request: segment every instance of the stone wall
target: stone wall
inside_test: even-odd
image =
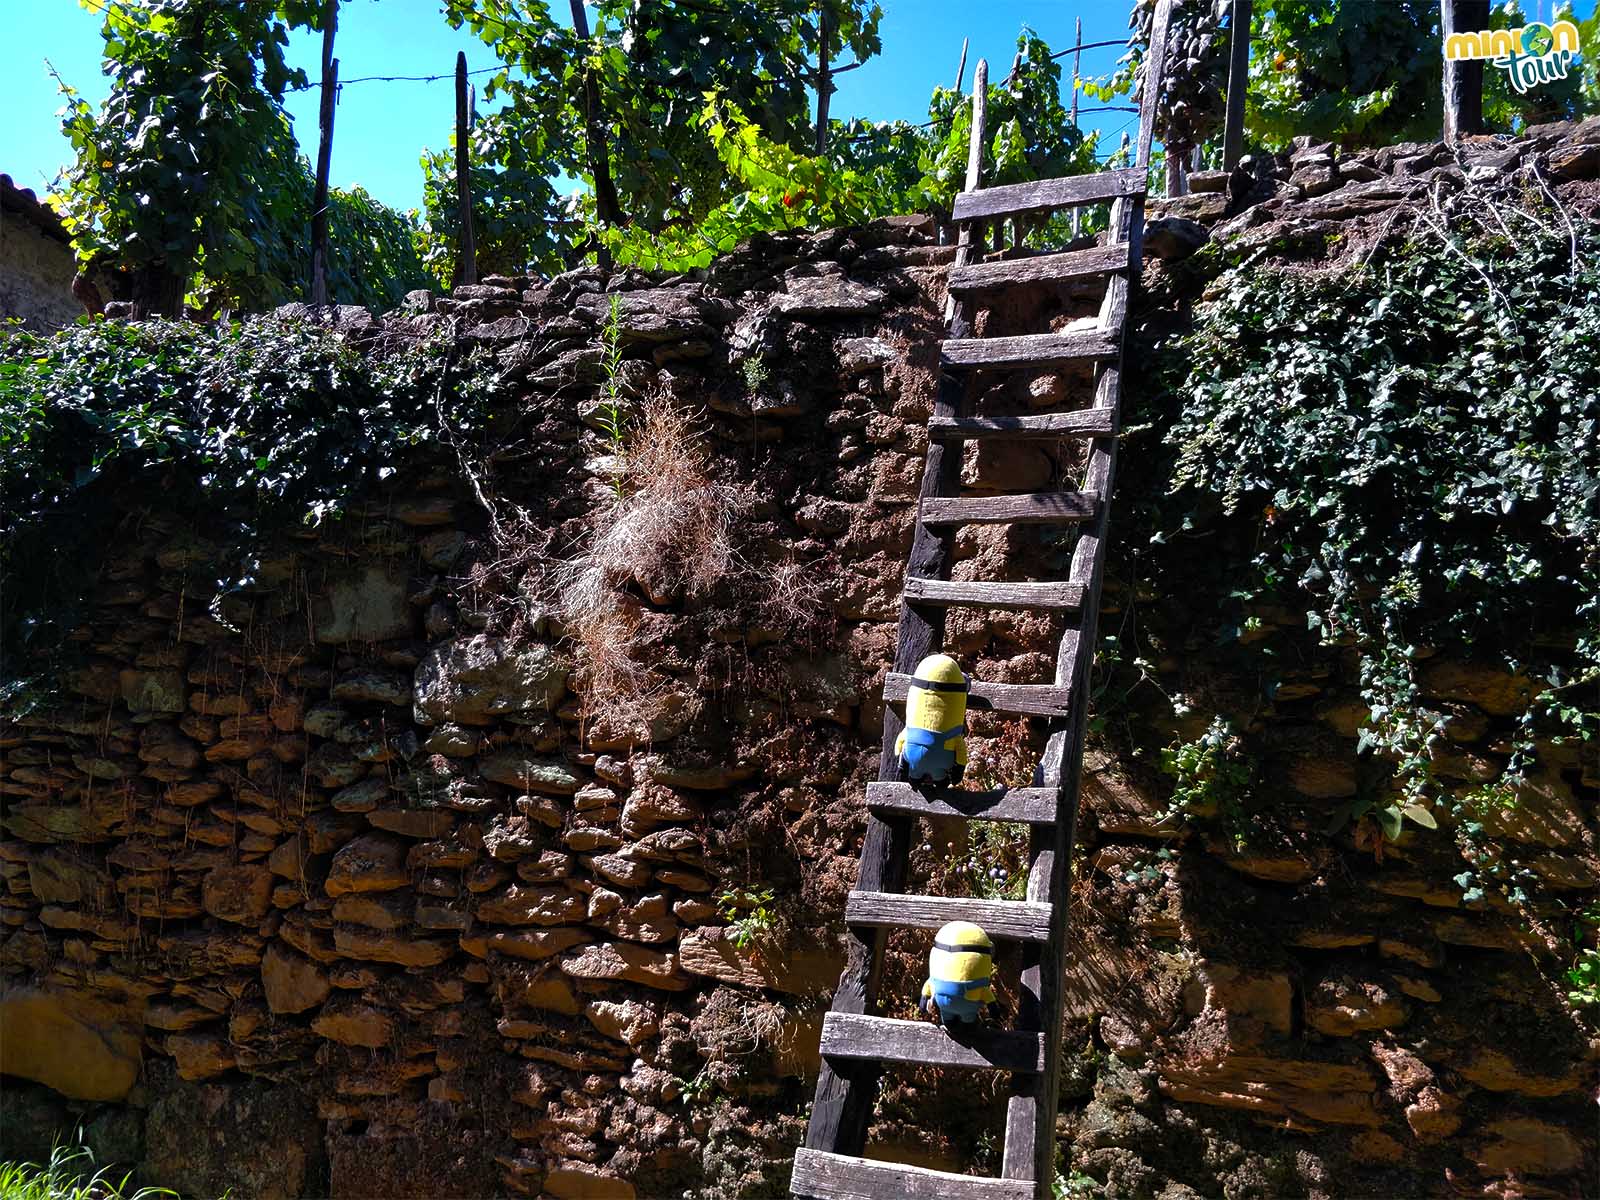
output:
[[[0,177],[0,270],[0,318],[20,318],[28,327],[42,331],[58,328],[75,320],[84,311],[71,290],[76,269],[73,251],[58,218],[36,200],[31,190],[15,188],[8,177]]]
[[[185,1193],[252,1195],[782,1196],[811,1095],[820,1014],[841,963],[838,920],[855,864],[929,413],[948,251],[910,218],[854,230],[763,238],[692,280],[581,270],[547,281],[498,277],[378,321],[348,309],[339,320],[355,340],[446,329],[500,357],[498,448],[486,463],[442,455],[326,528],[264,547],[253,587],[215,597],[203,584],[217,551],[201,516],[138,505],[107,559],[68,694],[0,730],[6,840],[0,843],[3,1056],[4,1088],[6,1155],[31,1154],[77,1117],[104,1152]],[[1062,1172],[1078,1195],[1579,1195],[1595,1183],[1596,1044],[1549,982],[1553,950],[1506,911],[1462,902],[1448,834],[1375,847],[1306,817],[1354,792],[1359,701],[1349,655],[1315,647],[1298,612],[1259,612],[1260,637],[1292,656],[1292,678],[1267,701],[1239,662],[1209,649],[1180,603],[1150,598],[1122,574],[1107,596],[1110,627],[1137,603],[1162,685],[1252,713],[1264,783],[1287,815],[1241,835],[1161,820],[1169,789],[1152,749],[1196,733],[1159,706],[1127,703],[1089,758],[1077,885]],[[699,412],[716,479],[736,482],[738,563],[709,592],[677,595],[643,570],[611,580],[646,685],[626,720],[602,719],[548,568],[580,552],[614,516],[615,451],[595,397],[613,296],[623,328],[622,405],[660,394]],[[1139,337],[1170,330],[1176,261],[1224,209],[1241,237],[1303,221],[1381,222],[1448,163],[1429,147],[1386,159],[1406,183],[1342,218],[1290,172],[1344,171],[1342,192],[1376,183],[1329,159],[1255,163],[1227,194],[1175,201],[1153,247]],[[1005,1096],[994,1084],[913,1072],[892,1078],[880,1105],[875,1152],[946,1167],[993,1166]],[[1574,899],[1598,884],[1594,756],[1551,745],[1498,835]],[[1493,779],[1529,681],[1440,652],[1425,670],[1428,692],[1450,717],[1446,779]],[[1058,627],[1037,614],[954,615],[947,645],[978,678],[1032,683],[1049,676]],[[1027,527],[963,532],[958,578],[1029,578],[1060,571],[1071,545]],[[962,479],[973,492],[1039,489],[1071,476],[1072,448],[969,446]],[[935,826],[915,853],[915,887],[952,888],[1008,856]],[[1021,783],[1038,740],[1024,723],[974,718],[974,778]],[[987,334],[1057,328],[1094,310],[1089,290],[1017,298],[988,317]],[[1058,402],[1073,378],[1048,376],[988,385],[982,411],[1019,412]],[[890,1012],[910,1016],[926,942],[897,934],[885,974]],[[1600,145],[1593,122],[1516,156],[1549,172],[1562,147]]]

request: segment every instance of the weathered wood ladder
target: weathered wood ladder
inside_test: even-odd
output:
[[[797,1151],[791,1187],[796,1196],[828,1200],[899,1197],[999,1200],[1047,1200],[1053,1180],[1070,862],[1120,414],[1122,349],[1130,286],[1140,267],[1146,183],[1170,2],[1159,0],[1147,60],[1135,167],[977,190],[985,123],[986,63],[978,66],[966,187],[952,210],[963,230],[950,276],[949,339],[942,343],[942,374],[932,419],[918,517],[904,585],[895,669],[888,677],[880,781],[868,786],[868,821],[857,884],[847,900],[848,962],[821,1033],[822,1066],[804,1148]],[[905,700],[914,666],[942,645],[947,607],[1065,610],[1069,625],[1060,643],[1053,685],[970,684],[969,707],[1042,717],[1049,737],[1031,788],[920,793],[905,782],[894,748],[904,718],[892,706]],[[884,1062],[1010,1072],[1011,1085],[1000,1178],[949,1173],[862,1158]],[[936,1024],[873,1016],[888,927],[934,929],[957,918],[975,921],[996,938],[1023,942],[1017,1029],[984,1029],[957,1040]],[[932,816],[1027,823],[1030,829],[1026,901],[999,901],[904,894],[914,823]],[[956,527],[966,523],[1045,523],[1083,526],[1066,581],[1021,583],[950,581]],[[1082,491],[979,498],[959,498],[962,444],[980,438],[1088,439],[1088,455]],[[1096,329],[987,339],[970,337],[977,298],[1005,287],[1061,283],[1092,276],[1108,277]],[[969,371],[1030,370],[1079,361],[1095,363],[1092,407],[1043,415],[988,417],[964,416]],[[981,261],[986,223],[1111,201],[1108,235],[1101,247],[1006,261]]]

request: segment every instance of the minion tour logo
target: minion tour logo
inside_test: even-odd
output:
[[[1535,23],[1512,29],[1448,34],[1445,41],[1444,57],[1451,61],[1487,59],[1508,72],[1510,85],[1520,94],[1540,84],[1566,78],[1573,59],[1579,52],[1579,30],[1573,22],[1562,19],[1551,25]]]

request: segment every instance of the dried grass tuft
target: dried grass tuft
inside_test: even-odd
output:
[[[592,516],[593,537],[586,551],[557,568],[548,582],[554,609],[578,647],[584,679],[585,718],[618,730],[642,731],[643,714],[666,685],[639,655],[643,615],[635,590],[657,605],[704,599],[727,580],[755,572],[738,553],[733,532],[736,520],[754,501],[750,487],[713,477],[710,458],[693,417],[662,394],[647,397],[628,443],[620,489]]]

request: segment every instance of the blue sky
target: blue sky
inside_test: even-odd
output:
[[[1074,17],[1083,17],[1085,42],[1124,38],[1128,5],[1121,0],[1080,3],[1055,0],[883,0],[882,53],[860,69],[840,77],[831,112],[838,117],[926,120],[926,100],[935,84],[953,82],[963,37],[971,37],[966,83],[978,58],[987,57],[995,77],[1009,69],[1019,28],[1029,24],[1057,50],[1073,43]],[[0,80],[4,80],[4,131],[0,135],[0,170],[41,193],[71,154],[56,117],[61,102],[45,59],[88,99],[97,103],[107,91],[100,70],[100,18],[72,0],[4,0],[6,35],[0,39]],[[335,186],[359,184],[390,205],[406,209],[421,204],[420,152],[445,147],[455,114],[451,84],[443,81],[353,83],[341,89],[331,172]],[[490,50],[468,34],[452,31],[439,14],[439,0],[344,0],[336,46],[342,79],[374,75],[434,75],[453,71],[456,52],[465,49],[470,69],[498,65]],[[317,94],[315,90],[293,96],[288,105],[301,146],[314,159],[317,139]],[[315,74],[320,58],[320,38],[301,34],[290,41],[289,60]],[[1117,130],[1131,122],[1131,114],[1109,113],[1083,118],[1084,128],[1104,128],[1114,146]],[[1084,74],[1107,73],[1120,51],[1111,47],[1084,53]],[[550,7],[564,16],[567,4],[557,2]]]
[[[925,120],[927,98],[934,84],[952,83],[963,37],[971,37],[967,83],[978,57],[988,57],[995,78],[1009,69],[1018,31],[1027,24],[1058,50],[1073,43],[1074,18],[1082,16],[1085,43],[1125,38],[1129,0],[881,0],[883,52],[862,68],[840,77],[831,112],[837,117]],[[107,90],[100,72],[100,18],[73,0],[0,0],[5,10],[5,36],[0,38],[4,125],[0,138],[0,170],[42,194],[71,153],[56,116],[61,100],[45,65],[46,59],[87,98],[98,103]],[[392,207],[410,208],[421,204],[420,152],[446,146],[454,115],[452,85],[444,81],[352,83],[342,89],[331,170],[335,186],[362,185]],[[450,29],[439,13],[439,0],[343,0],[336,50],[344,80],[371,75],[433,75],[453,72],[455,52],[465,49],[471,70],[498,65],[481,41]],[[292,96],[288,105],[302,148],[315,158],[318,95],[315,89]],[[301,33],[290,42],[290,61],[314,73],[320,60],[320,37]],[[1112,147],[1120,129],[1133,127],[1131,113],[1085,114],[1082,127],[1101,130]],[[1120,51],[1106,47],[1084,53],[1085,75],[1109,73]],[[1553,0],[1523,0],[1528,15],[1548,16]],[[1574,6],[1582,16],[1592,12],[1596,0],[1579,0]],[[552,10],[565,17],[567,4],[552,0]]]

